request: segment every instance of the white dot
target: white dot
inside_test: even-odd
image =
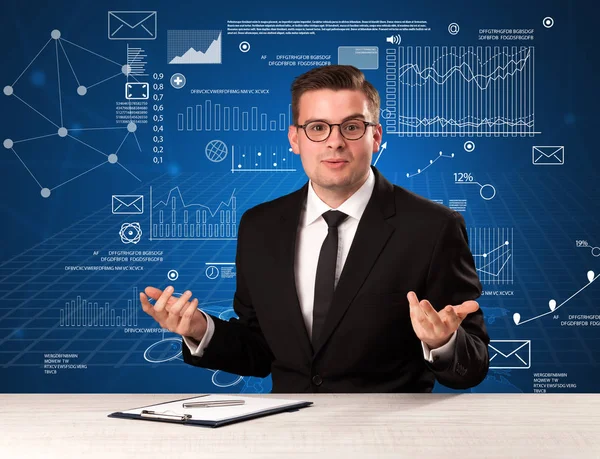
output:
[[[77,90],[78,95],[82,96],[86,94],[87,92],[87,88],[84,86],[82,85],[78,87]]]
[[[133,133],[134,132],[137,130],[137,126],[136,123],[132,122],[129,122],[127,126],[128,131]]]
[[[66,128],[62,127],[60,129],[59,127],[58,134],[59,136],[64,138],[65,137],[68,135],[68,130]]]
[[[258,156],[260,157],[261,155],[262,157],[262,153],[260,152],[258,152],[257,155]]]
[[[129,75],[131,72],[131,66],[127,64],[126,64],[122,66],[122,73],[126,75]]]
[[[51,32],[51,37],[56,40],[58,40],[61,36],[61,32],[58,30],[56,29]]]
[[[14,142],[10,139],[5,139],[3,143],[4,147],[7,149],[11,149],[13,146]]]
[[[272,164],[274,165],[272,166],[277,167],[277,163],[276,162]]]
[[[109,163],[113,164],[117,163],[118,159],[118,156],[115,154],[110,154],[108,157],[108,159]]]
[[[5,86],[3,90],[5,95],[9,96],[13,94],[13,90],[12,86]]]
[[[240,164],[238,164],[238,168],[242,168],[242,165]]]
[[[41,191],[41,196],[45,198],[48,198],[50,196],[51,192],[51,190],[47,188],[43,188]]]

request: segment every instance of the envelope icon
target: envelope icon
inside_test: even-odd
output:
[[[528,369],[531,365],[531,340],[491,340],[488,346],[490,361],[489,369]]]
[[[532,146],[532,161],[534,165],[564,165],[564,146]]]
[[[143,214],[143,195],[112,195],[112,213],[119,215],[128,215]]]
[[[157,33],[157,11],[108,11],[108,38],[111,40],[152,40],[156,39]]]

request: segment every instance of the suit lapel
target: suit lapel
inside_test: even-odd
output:
[[[281,298],[281,307],[287,309],[287,316],[291,318],[291,322],[295,331],[303,352],[310,358],[313,352],[312,345],[303,319],[296,286],[294,265],[295,261],[297,231],[300,217],[306,199],[308,188],[308,183],[290,196],[290,200],[286,205],[281,214],[279,223],[281,236],[278,240],[277,252],[276,259],[281,260],[281,273],[283,284],[283,288],[278,290],[283,292],[284,297]]]
[[[395,207],[393,186],[373,167],[376,180],[373,193],[362,216],[334,294],[333,300],[322,330],[321,336],[314,349],[315,355],[320,351],[344,315],[350,304],[358,292],[395,229],[384,220],[395,214]]]

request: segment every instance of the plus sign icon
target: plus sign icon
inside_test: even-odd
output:
[[[172,75],[170,79],[170,82],[172,86],[176,89],[180,89],[184,87],[186,83],[186,79],[184,75],[180,73],[175,73],[177,74]]]

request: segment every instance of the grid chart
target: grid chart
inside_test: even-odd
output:
[[[169,64],[221,64],[222,60],[222,30],[168,30],[168,34],[167,51]]]
[[[382,111],[387,133],[402,135],[447,136],[483,135],[488,136],[529,136],[540,133],[535,131],[534,88],[534,47],[483,47],[409,46],[386,49],[386,108]]]
[[[513,228],[469,228],[469,241],[476,267],[480,280],[484,284],[512,284],[514,280],[513,273]]]
[[[129,304],[133,284],[134,308],[140,309],[137,287],[165,282],[166,268],[163,263],[148,265],[145,270],[132,275],[124,271],[101,272],[85,270],[77,274],[65,270],[65,264],[89,265],[97,263],[93,252],[105,253],[119,246],[114,215],[108,206],[93,213],[17,256],[0,264],[0,275],[4,279],[0,290],[5,300],[0,307],[0,373],[11,378],[1,378],[4,391],[52,390],[47,381],[60,382],[62,389],[77,392],[82,390],[81,377],[98,382],[85,387],[85,391],[139,391],[139,379],[149,381],[155,391],[164,388],[164,383],[154,379],[164,372],[186,374],[191,369],[181,362],[180,354],[181,339],[172,334],[128,333],[125,327],[114,324],[94,327],[84,324],[65,327],[69,311],[64,315],[65,325],[61,325],[61,311],[73,305],[73,298],[81,297],[81,305],[86,297],[80,293],[91,285],[98,286],[94,295],[100,298],[112,298],[112,304]],[[193,288],[204,310],[225,320],[232,315],[233,284],[219,281],[206,286],[204,269],[196,269],[195,264],[219,257],[230,257],[235,246],[205,240],[186,250],[176,250],[182,243],[149,242],[144,247],[149,250],[174,249],[167,265],[178,266],[187,286]],[[176,180],[192,201],[199,201],[206,193],[206,187],[217,190],[233,184],[243,198],[238,206],[246,209],[266,199],[273,199],[301,187],[307,179],[304,175],[247,175],[225,176],[192,174]],[[197,390],[199,381],[208,386],[243,392],[262,392],[269,389],[267,382],[255,377],[240,377],[220,371],[204,370],[188,383],[176,382],[179,390]],[[63,371],[46,378],[43,368],[44,354],[69,351],[78,355],[78,363],[88,368],[71,372]],[[150,330],[158,325],[152,318],[141,313],[135,326],[139,330]],[[170,177],[166,174],[154,180],[154,187],[166,195],[169,188],[163,185]],[[145,186],[129,192],[144,193],[149,189]],[[141,225],[148,225],[149,215],[140,218]],[[136,372],[138,379],[125,376],[128,372]],[[42,378],[25,377],[39,371]],[[105,384],[108,378],[111,382],[110,388]],[[75,299],[75,311],[79,300]]]

